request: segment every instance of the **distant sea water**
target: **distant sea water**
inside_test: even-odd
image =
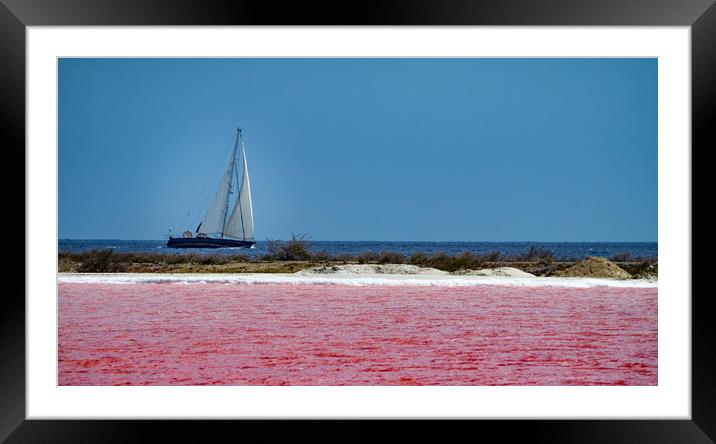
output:
[[[331,255],[390,252],[396,252],[407,256],[418,252],[427,254],[444,253],[452,255],[467,252],[478,254],[498,252],[504,255],[511,255],[525,253],[532,247],[539,247],[550,251],[559,259],[575,258],[579,259],[589,256],[610,257],[627,252],[633,257],[658,257],[658,242],[444,242],[368,241],[310,241],[309,251],[313,253],[324,252]],[[258,241],[254,248],[188,249],[178,249],[166,248],[166,240],[95,240],[59,239],[59,252],[80,252],[95,249],[111,249],[117,252],[136,253],[199,254],[223,254],[227,255],[244,254],[251,256],[258,256],[268,253],[266,241]]]

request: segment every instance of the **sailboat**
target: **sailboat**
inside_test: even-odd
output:
[[[204,216],[194,233],[188,230],[183,232],[182,237],[168,237],[167,248],[200,248],[251,247],[255,244],[254,233],[253,212],[248,167],[241,129],[237,128],[235,143],[224,174]],[[237,154],[240,146],[241,152],[243,172],[237,197],[233,205],[233,209],[229,210],[232,188],[238,185]]]

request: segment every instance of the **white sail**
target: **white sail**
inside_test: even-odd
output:
[[[249,175],[245,148],[242,142],[243,171],[242,180],[239,194],[230,217],[226,224],[224,231],[225,235],[246,240],[254,240],[254,234],[253,214]]]
[[[197,233],[212,234],[221,234],[223,233],[228,211],[228,204],[231,185],[234,172],[234,168],[238,142],[238,137],[237,142],[234,147],[225,173],[221,180],[217,191],[207,210],[206,214],[197,229]]]

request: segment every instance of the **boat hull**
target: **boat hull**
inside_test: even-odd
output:
[[[236,248],[238,247],[249,248],[255,244],[255,241],[242,240],[238,240],[222,238],[197,237],[187,238],[174,238],[170,237],[166,246],[169,248]]]

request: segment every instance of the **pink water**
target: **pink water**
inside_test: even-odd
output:
[[[112,284],[59,284],[59,385],[578,385],[657,385],[657,288],[583,288],[482,286],[462,287],[366,286],[291,284],[182,284],[172,283]]]

